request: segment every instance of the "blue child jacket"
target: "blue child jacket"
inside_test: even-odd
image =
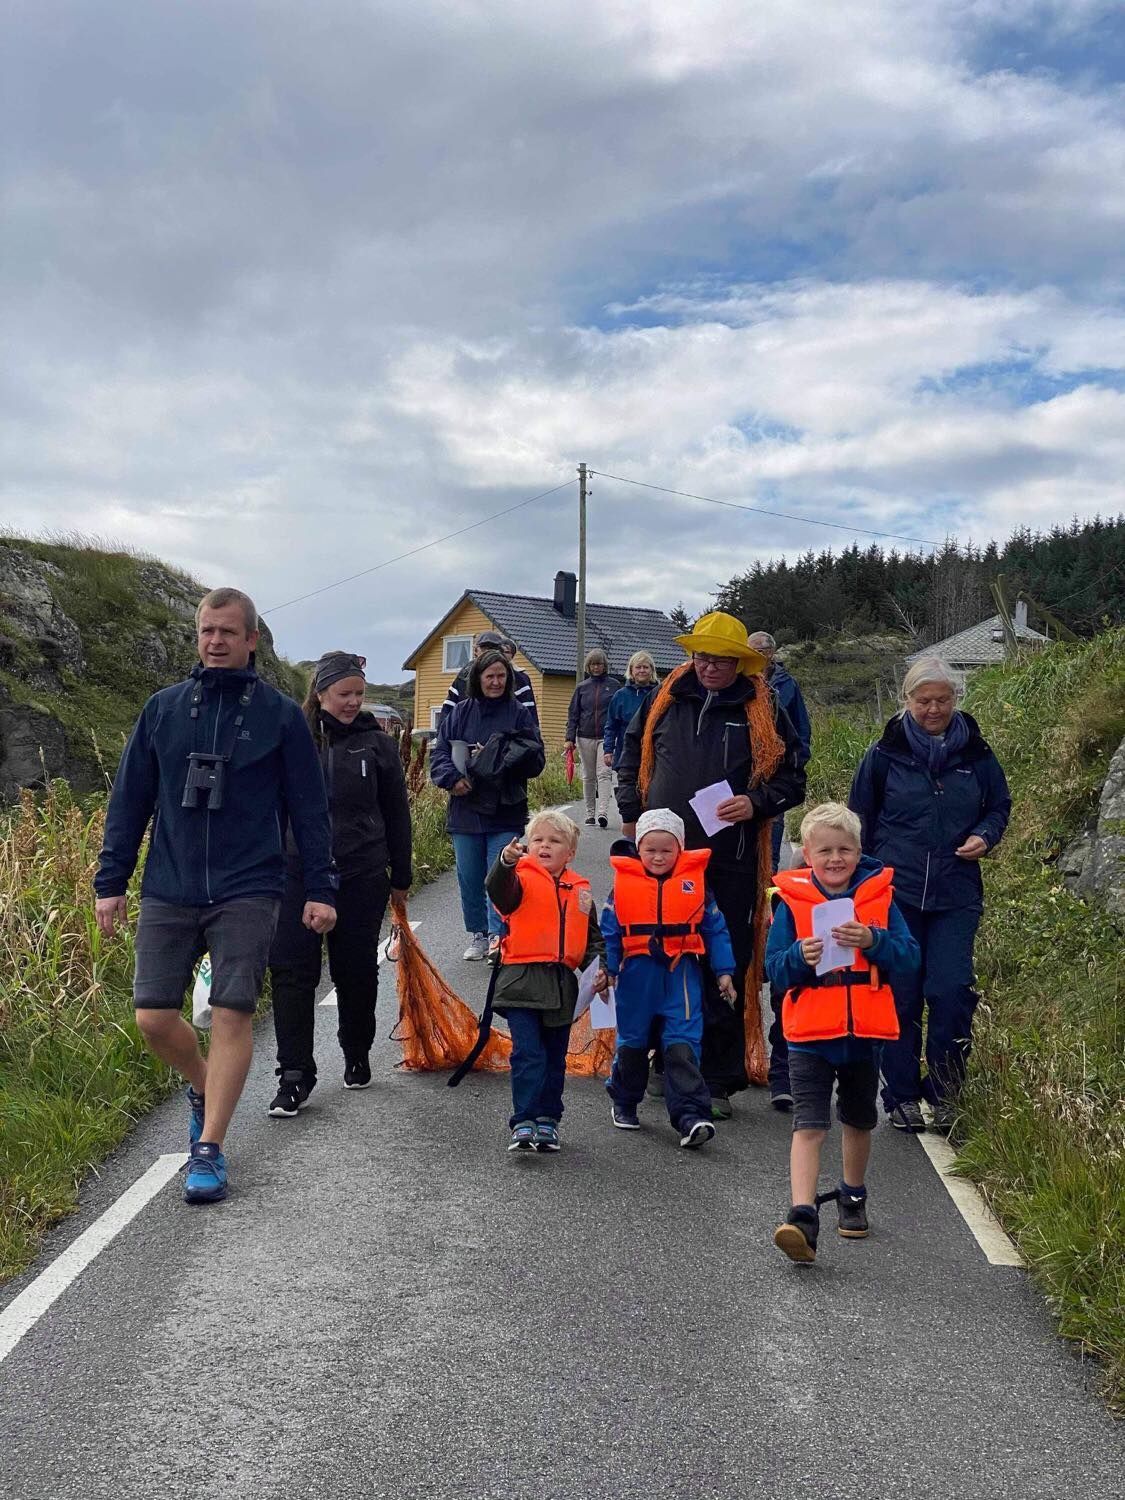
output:
[[[301,857],[306,899],[334,905],[337,882],[332,859],[331,828],[324,780],[312,738],[299,705],[257,677],[253,669],[213,669],[197,664],[188,680],[157,692],[145,704],[124,752],[110,798],[95,891],[100,898],[125,894],[147,825],[152,821],[151,841],[142,882],[142,895],[181,905],[206,906],[246,896],[280,897],[285,884],[284,855],[286,825],[290,823]],[[182,807],[189,753],[195,750],[228,753],[221,808]],[[202,691],[197,720],[191,717],[191,699],[198,684]],[[251,682],[255,688],[249,704],[241,709],[240,700]],[[235,738],[232,732],[240,707],[245,719]]]

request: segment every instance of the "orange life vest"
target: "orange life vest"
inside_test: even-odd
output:
[[[622,932],[624,958],[659,955],[671,959],[673,968],[683,954],[704,954],[705,945],[700,929],[705,909],[705,889],[704,874],[711,853],[709,849],[683,850],[669,875],[659,879],[647,873],[637,856],[610,856],[615,871],[614,906]]]
[[[538,861],[523,855],[514,868],[522,893],[519,906],[504,919],[500,961],[504,964],[563,963],[573,970],[580,966],[588,948],[589,916],[592,905],[588,880],[569,869],[564,869],[557,881]]]
[[[796,1043],[852,1036],[890,1041],[899,1037],[899,1025],[891,986],[882,980],[876,967],[871,966],[860,950],[855,950],[853,967],[811,977],[808,983],[788,991],[783,1000],[782,1022],[785,1039]],[[813,936],[812,909],[829,899],[818,889],[808,868],[777,873],[773,880],[782,900],[793,915],[798,941]],[[893,893],[893,870],[886,868],[862,882],[854,893],[855,918],[862,923],[886,929]]]

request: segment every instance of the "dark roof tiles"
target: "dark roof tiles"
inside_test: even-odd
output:
[[[528,659],[543,673],[574,674],[577,650],[577,622],[560,615],[550,598],[516,595],[469,589],[466,593],[489,618],[513,640]],[[657,609],[586,603],[586,650],[601,647],[607,654],[611,670],[623,676],[629,657],[638,650],[648,650],[662,673],[683,662],[686,653],[673,640],[679,629],[667,616]]]

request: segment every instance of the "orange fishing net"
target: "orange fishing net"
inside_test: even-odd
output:
[[[768,1081],[768,1058],[764,1037],[759,996],[764,976],[764,954],[768,934],[769,916],[767,893],[772,880],[771,823],[764,820],[757,829],[757,884],[753,923],[753,957],[747,971],[744,986],[745,1066],[749,1082],[763,1087]],[[755,788],[774,774],[784,755],[784,745],[774,722],[769,689],[760,673],[752,678],[757,690],[745,705],[752,755],[751,787]],[[693,668],[690,660],[671,672],[661,685],[652,705],[643,735],[638,783],[642,803],[646,803],[655,763],[654,727],[672,702],[672,685]]]
[[[398,965],[399,1020],[392,1035],[403,1049],[402,1068],[413,1071],[437,1071],[458,1068],[468,1056],[479,1036],[479,1020],[469,1006],[453,991],[427,955],[411,929],[404,909],[396,907],[387,955]],[[611,1030],[592,1030],[588,1011],[573,1025],[568,1046],[567,1072],[573,1076],[608,1077],[612,1064],[617,1034]],[[511,1044],[509,1037],[493,1029],[485,1046],[473,1065],[475,1070],[504,1071],[509,1067]]]
[[[399,1021],[392,1035],[403,1047],[402,1067],[409,1070],[432,1071],[457,1068],[468,1055],[478,1036],[478,1019],[471,1009],[453,992],[420,945],[407,920],[405,910],[397,905],[387,955],[398,962]],[[477,1070],[506,1070],[512,1046],[508,1038],[494,1031],[474,1065]]]

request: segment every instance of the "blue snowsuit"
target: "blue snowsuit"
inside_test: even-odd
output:
[[[649,1073],[649,1048],[659,1043],[663,1053],[665,1100],[671,1122],[682,1134],[691,1121],[711,1118],[711,1094],[699,1068],[702,1047],[704,978],[700,957],[685,953],[675,965],[650,956],[624,958],[623,935],[611,895],[601,914],[601,930],[606,942],[606,969],[616,981],[617,1049],[607,1090],[615,1102],[633,1109],[643,1099]],[[706,946],[708,964],[716,977],[735,973],[735,959],[725,919],[708,889],[700,931]],[[620,840],[611,852],[637,855],[633,843]]]

